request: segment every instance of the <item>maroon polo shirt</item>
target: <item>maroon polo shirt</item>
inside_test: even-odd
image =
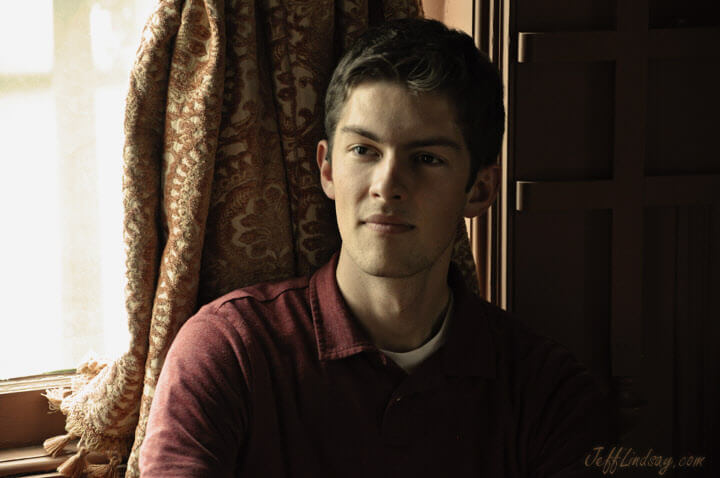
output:
[[[452,271],[449,280],[456,300],[445,343],[409,375],[379,351],[347,308],[335,280],[337,256],[311,277],[258,285],[232,292],[205,306],[182,327],[171,347],[158,382],[140,457],[142,477],[466,477],[571,477],[593,472],[582,464],[586,455],[606,440],[607,409],[592,377],[565,349],[550,340],[534,334],[504,312],[468,292],[458,274]]]

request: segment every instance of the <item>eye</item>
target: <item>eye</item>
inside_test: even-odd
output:
[[[351,151],[358,155],[364,155],[368,154],[369,150],[367,147],[363,146],[355,146],[351,148]]]
[[[433,155],[426,153],[421,153],[416,156],[416,160],[420,163],[426,165],[439,165],[443,163],[443,160]]]
[[[349,151],[356,156],[363,157],[372,157],[378,155],[376,151],[372,148],[366,146],[360,145],[356,145],[351,147]]]

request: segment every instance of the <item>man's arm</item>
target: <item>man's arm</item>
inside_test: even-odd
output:
[[[528,396],[526,412],[529,419],[528,476],[534,477],[561,478],[597,476],[597,470],[585,465],[585,458],[598,445],[606,446],[610,436],[611,424],[608,398],[600,389],[593,376],[562,347],[555,345],[534,357],[536,366],[526,392]]]
[[[244,433],[248,424],[247,387],[248,379],[247,360],[243,343],[236,329],[225,318],[212,315],[206,307],[183,326],[171,346],[158,381],[149,417],[146,435],[141,449],[139,462],[142,477],[219,477],[232,476],[244,444]]]

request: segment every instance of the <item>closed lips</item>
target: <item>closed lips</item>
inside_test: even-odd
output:
[[[393,216],[373,215],[361,222],[363,223],[372,229],[385,232],[401,232],[413,229],[415,226],[405,221],[401,218]]]

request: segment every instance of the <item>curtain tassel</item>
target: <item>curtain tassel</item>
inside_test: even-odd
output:
[[[89,378],[95,377],[99,372],[107,366],[107,363],[97,360],[93,358],[89,358],[76,369],[76,373],[80,374],[85,375]]]
[[[71,434],[67,434],[48,438],[43,443],[43,447],[49,455],[53,457],[57,457],[61,453],[71,440],[77,437]]]
[[[60,411],[60,406],[65,397],[66,397],[71,393],[71,389],[65,388],[48,389],[44,395],[48,401],[50,411]]]
[[[86,448],[80,448],[78,452],[59,466],[57,470],[62,476],[70,478],[81,478],[86,466],[86,462],[85,458],[88,452]]]
[[[119,478],[120,474],[117,468],[120,463],[120,459],[116,456],[110,457],[110,463],[98,465],[90,463],[85,469],[87,478]]]
[[[110,457],[109,463],[105,464],[88,464],[86,468],[86,478],[119,478],[118,466],[120,463],[120,459],[116,456]]]

